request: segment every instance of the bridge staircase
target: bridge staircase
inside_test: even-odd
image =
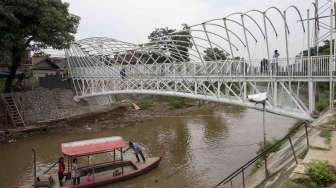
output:
[[[26,123],[24,122],[23,113],[19,110],[22,110],[22,107],[20,103],[16,101],[12,94],[2,94],[1,96],[1,100],[2,100],[5,106],[5,110],[7,114],[10,119],[12,125],[17,128],[24,127],[26,127]]]

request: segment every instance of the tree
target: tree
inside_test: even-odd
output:
[[[319,55],[330,55],[330,42],[329,40],[325,40],[324,42],[323,40],[323,45],[321,46],[319,46],[318,53],[319,51]],[[315,56],[317,55],[316,52],[316,47],[312,47],[311,46],[310,51],[311,56]],[[303,56],[308,56],[308,50],[304,50],[303,52]],[[335,46],[335,42],[333,40],[333,47]],[[334,52],[335,51],[332,51],[332,55]]]
[[[160,51],[164,51],[168,53],[167,54],[166,58],[162,57],[159,56],[163,56],[157,53],[151,53],[152,60],[153,59],[157,59],[157,62],[160,63],[167,62],[168,59],[172,61],[179,62],[185,62],[190,60],[189,55],[189,48],[191,48],[192,47],[191,36],[190,32],[184,27],[182,30],[170,29],[167,27],[165,28],[158,28],[153,31],[148,37],[150,41],[149,45],[154,47],[160,49]]]
[[[0,3],[0,46],[6,50],[6,56],[10,56],[10,73],[5,84],[5,92],[10,92],[13,80],[15,79],[16,70],[19,67],[25,53],[27,53],[27,50],[38,51],[49,46],[58,49],[65,49],[74,39],[74,35],[77,31],[80,18],[77,16],[70,14],[68,11],[69,3],[64,3],[60,0],[2,0]]]
[[[224,51],[219,49],[215,47],[215,48],[211,49],[213,48],[208,48],[205,50],[204,51],[205,54],[204,59],[206,61],[222,60],[226,60],[228,55],[230,54],[225,53]]]

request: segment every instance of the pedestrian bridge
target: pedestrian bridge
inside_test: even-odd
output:
[[[311,30],[309,18],[305,24],[300,12],[295,6],[290,6],[283,12],[274,7],[263,11],[253,10],[242,13],[234,13],[222,18],[211,20],[192,26],[185,25],[181,31],[173,31],[150,38],[150,42],[142,44],[134,44],[110,38],[101,37],[89,38],[74,42],[66,52],[67,60],[77,100],[84,98],[122,94],[141,94],[177,96],[243,106],[261,110],[262,106],[249,101],[246,96],[267,91],[266,110],[271,113],[311,121],[315,106],[316,84],[321,83],[329,84],[329,101],[331,105],[334,99],[333,88],[336,73],[332,49],[329,55],[318,55],[318,41],[313,49],[310,43]],[[292,9],[296,20],[302,35],[308,36],[307,49],[305,53],[303,48],[290,58],[291,49],[289,38],[291,28],[286,16],[286,11]],[[280,41],[285,43],[284,48],[278,47],[279,51],[285,54],[278,58],[272,58],[270,43],[274,40],[279,40],[280,32],[267,14],[271,9],[280,14],[283,26],[283,37]],[[264,58],[253,57],[251,42],[260,45],[259,52],[264,51]],[[261,13],[261,22],[250,15]],[[332,39],[333,35],[326,35],[323,39]],[[229,24],[236,25],[236,30],[230,28]],[[246,24],[248,19],[251,24]],[[313,54],[314,48],[317,53]]]

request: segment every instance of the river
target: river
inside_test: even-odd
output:
[[[31,177],[32,167],[31,148],[35,148],[38,156],[37,161],[39,169],[45,169],[60,156],[60,144],[64,142],[117,135],[121,136],[126,140],[132,140],[143,146],[146,156],[162,156],[163,158],[158,168],[146,174],[131,180],[108,186],[105,188],[128,187],[160,187],[164,188],[177,187],[185,187],[196,188],[211,187],[256,155],[255,152],[258,147],[257,143],[262,142],[262,112],[230,105],[220,105],[215,107],[204,108],[177,116],[162,116],[131,126],[119,128],[99,128],[99,124],[89,125],[90,128],[81,127],[63,128],[59,130],[52,130],[47,133],[21,139],[14,143],[0,145],[0,188],[10,187],[18,182]],[[284,136],[295,120],[267,113],[266,117],[267,131],[267,139],[280,138]]]

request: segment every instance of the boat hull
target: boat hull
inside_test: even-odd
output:
[[[131,179],[146,173],[155,168],[158,167],[159,164],[161,160],[161,157],[152,157],[154,158],[150,158],[146,159],[146,163],[134,163],[137,168],[132,171],[126,172],[121,175],[117,176],[113,176],[112,173],[110,175],[106,175],[103,177],[99,177],[99,175],[98,174],[96,178],[95,176],[95,181],[90,183],[86,182],[81,183],[80,185],[72,186],[68,187],[75,188],[92,188],[110,184],[127,180]]]

